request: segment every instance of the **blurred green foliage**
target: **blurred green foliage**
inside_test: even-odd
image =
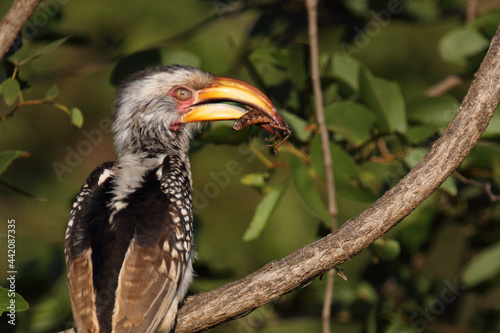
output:
[[[13,309],[13,313],[15,316],[15,312],[21,312],[27,310],[29,307],[28,303],[24,300],[22,296],[14,292],[11,292],[10,289],[6,289],[0,286],[0,310],[1,314],[7,313],[11,313],[10,310]],[[11,303],[11,299],[15,300]]]
[[[195,238],[199,255],[195,268],[198,275],[190,290],[193,294],[233,281],[327,234],[330,224],[326,208],[323,161],[315,120],[310,80],[306,14],[303,1],[276,1],[205,0],[132,2],[60,1],[43,2],[23,30],[22,48],[2,61],[0,70],[1,94],[0,117],[16,111],[0,123],[0,209],[3,220],[16,219],[16,291],[27,300],[31,309],[17,314],[17,326],[9,326],[2,316],[0,332],[55,332],[72,326],[62,252],[65,227],[72,201],[86,177],[102,161],[114,159],[109,118],[116,84],[129,74],[145,67],[175,63],[194,65],[218,75],[236,77],[255,84],[269,96],[293,128],[291,139],[274,155],[261,130],[233,132],[229,123],[218,123],[208,128],[192,142],[193,198],[197,221]],[[466,1],[429,0],[319,1],[319,36],[326,119],[330,135],[340,222],[356,216],[405,175],[423,156],[454,115],[499,23],[500,6],[480,1],[478,13],[466,22]],[[332,329],[336,332],[494,332],[500,330],[499,236],[500,206],[491,196],[500,193],[500,117],[497,112],[483,138],[454,176],[382,239],[340,267],[349,280],[337,279],[332,308]],[[287,295],[235,321],[216,328],[214,332],[261,332],[265,333],[319,331],[325,280],[318,278],[307,287]],[[450,75],[458,75],[464,82],[437,96],[428,96],[427,90]],[[7,262],[6,227],[0,233],[0,262]],[[0,12],[4,14],[10,3],[2,2]],[[22,101],[39,101],[15,109]],[[2,282],[8,276],[0,270]]]

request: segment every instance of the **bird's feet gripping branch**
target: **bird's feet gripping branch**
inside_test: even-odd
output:
[[[65,250],[69,291],[75,326],[78,332],[111,333],[132,333],[173,332],[179,306],[192,279],[193,238],[191,190],[192,184],[188,153],[190,137],[203,121],[236,120],[235,128],[240,129],[252,124],[259,124],[279,138],[287,139],[290,133],[288,126],[267,97],[255,87],[238,80],[213,76],[196,68],[180,66],[168,66],[143,71],[133,76],[121,87],[115,106],[114,138],[117,160],[103,163],[94,170],[83,185],[73,205],[65,237]]]

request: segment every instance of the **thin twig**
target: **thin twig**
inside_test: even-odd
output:
[[[40,1],[41,0],[15,0],[14,2],[0,23],[0,59],[2,59],[13,43],[16,37],[24,24],[35,9]]]
[[[71,113],[66,106],[50,101],[46,99],[38,99],[40,100],[35,100],[23,101],[21,102],[17,105],[8,113],[2,116],[0,116],[0,122],[4,121],[8,118],[13,116],[19,109],[25,106],[32,105],[37,105],[48,104],[53,106],[61,110],[62,110],[70,117]]]
[[[338,211],[336,203],[334,177],[330,148],[329,137],[324,115],[322,90],[320,82],[319,65],[318,35],[317,26],[317,0],[306,0],[306,4],[308,15],[308,24],[311,64],[311,77],[315,100],[316,117],[320,133],[324,163],[328,201],[328,209],[331,219],[332,227],[332,231],[337,230],[337,217]],[[331,308],[332,299],[334,288],[334,271],[329,271],[327,275],[327,284],[325,288],[325,295],[322,312],[322,321],[323,333],[327,333],[331,332],[330,326]]]
[[[346,275],[343,272],[343,270],[336,267],[335,268],[334,267],[335,271],[339,277],[340,277],[344,280],[346,281],[348,280]]]
[[[330,151],[330,145],[328,132],[324,115],[323,98],[320,81],[319,66],[319,56],[317,30],[317,15],[316,10],[317,4],[317,0],[306,0],[308,9],[309,23],[310,54],[311,56],[311,76],[314,92],[317,122],[320,132],[326,177],[327,188],[328,192],[328,209],[334,223],[337,218],[337,209],[335,195],[334,176],[331,156]],[[336,228],[335,223],[333,228]]]
[[[43,202],[47,201],[47,199],[43,197],[38,196],[27,191],[0,178],[0,185],[4,186],[24,196],[36,199],[37,200]]]
[[[453,174],[454,177],[461,182],[464,183],[472,185],[476,187],[482,188],[486,191],[485,192],[492,203],[493,202],[500,201],[500,195],[497,195],[492,192],[492,187],[491,183],[487,182],[483,183],[473,179],[467,178],[459,173],[459,172],[455,171]]]
[[[377,146],[379,150],[381,157],[385,159],[390,155],[389,150],[385,141],[383,138],[379,138],[377,141]]]
[[[469,22],[473,21],[477,16],[479,8],[479,4],[478,0],[467,0],[466,9],[466,21]]]
[[[334,283],[335,270],[330,270],[327,274],[327,279],[324,293],[325,293],[322,310],[322,333],[331,333],[331,323],[330,325],[331,317],[331,306],[333,301]]]
[[[425,95],[428,96],[438,96],[446,93],[454,88],[459,86],[463,84],[464,80],[461,76],[457,75],[450,75],[443,80],[426,90]]]

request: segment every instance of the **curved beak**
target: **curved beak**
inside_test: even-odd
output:
[[[199,90],[195,99],[191,105],[181,117],[182,122],[214,121],[223,120],[236,120],[246,113],[248,109],[235,105],[225,103],[230,102],[262,111],[278,126],[285,127],[286,123],[269,99],[259,90],[252,85],[236,79],[221,77],[216,77],[214,81],[207,87]],[[267,125],[261,125],[275,135],[276,131],[271,127]]]

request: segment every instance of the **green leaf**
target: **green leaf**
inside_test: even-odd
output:
[[[3,96],[5,103],[9,106],[10,106],[16,101],[19,96],[20,86],[19,82],[16,79],[12,78],[8,78],[2,82],[1,87],[1,92]]]
[[[405,156],[404,159],[407,165],[411,168],[415,167],[417,163],[421,161],[424,156],[426,155],[429,150],[430,149],[420,148],[416,147],[418,148],[412,148],[407,151]]]
[[[290,159],[290,166],[294,183],[297,191],[308,208],[328,226],[331,227],[332,224],[330,215],[324,204],[318,191],[315,186],[308,167],[302,163],[302,161],[297,157],[291,154]]]
[[[48,90],[45,97],[46,100],[51,101],[55,99],[58,96],[59,92],[56,84],[53,84]]]
[[[352,157],[339,146],[331,142],[330,143],[330,152],[332,156],[332,162],[336,183],[341,182],[348,182],[358,178],[358,168]],[[317,176],[322,179],[325,180],[324,161],[320,136],[315,136],[311,142],[311,165]]]
[[[479,168],[490,169],[493,167],[492,160],[492,156],[500,156],[500,144],[495,143],[491,142],[485,142],[479,141],[468,156],[467,156],[466,160],[462,163],[461,168],[466,168],[470,167]]]
[[[493,115],[493,116],[490,120],[489,124],[482,136],[483,139],[488,138],[494,138],[500,136],[500,107],[497,107],[496,111]]]
[[[422,142],[429,138],[436,132],[436,128],[434,126],[424,125],[415,125],[417,126],[412,126],[405,132],[405,136],[409,141],[409,142],[413,144],[417,144]]]
[[[352,157],[338,145],[330,142],[330,152],[332,160],[336,191],[340,196],[358,202],[373,202],[376,198],[372,192],[360,187],[359,174],[358,167]],[[325,180],[324,164],[324,160],[320,137],[316,135],[311,142],[311,166],[318,178]]]
[[[0,175],[5,172],[7,168],[12,162],[14,160],[21,157],[28,157],[29,153],[25,151],[17,150],[8,150],[0,152]]]
[[[0,316],[5,312],[10,312],[11,309],[9,307],[13,304],[15,308],[14,310],[16,313],[27,310],[29,306],[25,299],[19,294],[13,291],[13,296],[8,288],[6,289],[0,286]]]
[[[260,191],[264,191],[266,186],[267,186],[267,181],[269,178],[269,173],[265,171],[263,172],[255,173],[244,175],[240,180],[240,182],[244,185],[256,188]]]
[[[445,95],[444,96],[426,97],[419,98],[409,103],[407,112],[408,120],[423,125],[428,125],[443,130],[454,117],[460,105],[458,101],[454,97]]]
[[[394,186],[406,173],[400,166],[401,164],[397,161],[388,161],[383,163],[377,162],[365,162],[360,167],[359,177],[364,187],[370,188],[376,193],[381,194],[388,187]]]
[[[366,332],[369,333],[377,333],[377,309],[374,305],[369,313],[366,324]]]
[[[445,35],[441,40],[439,46],[439,51],[442,58],[451,63],[464,66],[467,64],[467,59],[487,48],[489,44],[489,40],[476,30],[471,27],[461,27],[454,29]]]
[[[482,33],[484,37],[488,40],[492,39],[498,27],[498,22],[500,22],[500,12],[496,11],[482,16],[477,18],[476,20],[472,22],[472,26],[478,31]]]
[[[80,109],[76,107],[73,107],[71,110],[71,124],[77,127],[77,128],[81,128],[83,125],[84,120],[83,115]]]
[[[337,84],[330,84],[323,88],[323,95],[324,105],[328,105],[332,104],[336,102],[339,94],[339,85]]]
[[[270,46],[263,45],[252,52],[249,56],[250,61],[251,61],[265,85],[270,86],[278,85],[284,81],[289,79],[287,70],[288,60],[288,52],[285,50]]]
[[[397,238],[402,245],[403,248],[411,253],[416,253],[429,239],[432,229],[434,221],[438,212],[436,205],[436,203],[431,199],[426,200],[402,221],[399,225],[400,226],[397,230]]]
[[[280,49],[273,45],[267,44],[260,47],[254,50],[250,55],[250,60],[254,61],[261,62],[273,65],[277,67],[286,68],[289,60],[288,55],[288,51]]]
[[[280,114],[284,117],[289,125],[292,129],[292,136],[303,142],[308,141],[312,134],[312,130],[308,129],[308,124],[305,120],[294,114],[290,112],[284,110],[280,110]]]
[[[370,139],[371,135],[371,129],[375,121],[375,116],[361,104],[354,102],[341,102],[325,107],[325,120],[329,129],[334,131],[343,138],[347,140],[355,146],[360,145]]]
[[[354,58],[344,54],[340,54],[334,53],[333,55],[329,55],[322,60],[323,64],[322,66],[327,74],[335,78],[339,81],[340,85],[340,90],[346,95],[350,95],[355,92],[359,91],[359,72],[362,65]]]
[[[60,46],[70,38],[70,36],[68,36],[54,41],[48,44],[31,55],[24,59],[19,61],[17,65],[23,65],[35,59],[52,51]]]
[[[492,159],[492,168],[493,178],[492,176],[495,185],[498,187],[500,187],[500,157],[498,156],[493,156]]]
[[[410,1],[404,4],[404,11],[405,15],[408,15],[414,19],[419,22],[425,23],[435,22],[439,18],[441,14],[441,10],[440,10],[438,5],[433,1]],[[403,6],[403,3],[399,3],[400,6]]]
[[[462,280],[467,286],[471,287],[488,280],[497,275],[500,271],[500,260],[497,259],[500,257],[500,242],[493,245],[482,251],[476,256],[467,264],[462,272]]]
[[[376,126],[382,134],[392,133],[396,131],[402,133],[406,131],[407,127],[405,105],[401,92],[398,85],[380,78],[374,77],[368,69],[364,68],[360,69],[359,83],[361,96],[366,105],[376,114]]]
[[[444,191],[451,195],[452,196],[456,196],[458,193],[458,191],[456,183],[454,178],[450,177],[449,177],[440,185],[439,189]]]
[[[267,193],[262,199],[257,206],[253,217],[243,237],[244,241],[250,241],[255,239],[259,236],[266,225],[271,215],[278,203],[284,191],[283,191],[285,187],[282,185],[278,185],[270,187]]]

